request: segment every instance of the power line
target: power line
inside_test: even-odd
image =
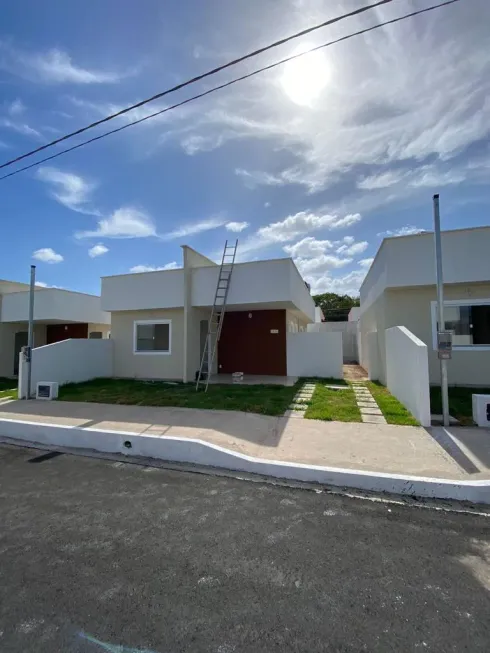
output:
[[[104,123],[179,90],[247,60],[300,37],[309,34],[322,28],[351,17],[358,15],[376,7],[393,2],[393,0],[378,0],[378,1],[360,8],[325,21],[321,23],[303,30],[258,49],[190,79],[162,92],[103,118],[75,131],[58,138],[47,144],[41,146],[0,165],[0,169],[7,167],[37,153]]]
[[[422,14],[459,2],[461,0],[446,0],[446,1],[423,9],[412,12],[388,21],[383,22],[347,35],[315,47],[303,52],[293,55],[222,84],[144,117],[126,124],[118,128],[114,129],[82,142],[74,146],[65,149],[55,154],[18,169],[1,177],[0,181],[32,168],[89,144],[151,119],[157,116],[177,108],[241,81],[245,80],[266,71],[273,69],[290,61],[306,55],[310,53],[339,43],[347,40],[370,32],[385,26],[391,25],[416,16]]]

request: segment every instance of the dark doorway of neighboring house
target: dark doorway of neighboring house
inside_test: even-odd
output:
[[[19,355],[21,351],[22,347],[27,346],[28,342],[28,331],[20,331],[15,334],[14,351],[14,363],[13,367],[14,371],[14,376],[17,376],[19,372]]]
[[[46,327],[46,344],[51,344],[69,339],[84,339],[88,338],[88,323],[71,323],[69,324],[51,324]]]
[[[473,339],[473,345],[486,345],[490,344],[490,306],[486,305],[479,306],[472,306],[471,309],[472,329]]]
[[[208,320],[200,320],[200,347],[199,364],[201,364],[208,332]],[[209,352],[206,360],[203,366],[203,373],[208,373],[208,368]]]

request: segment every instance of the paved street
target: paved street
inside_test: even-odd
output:
[[[334,496],[324,493],[66,455],[44,457],[45,452],[1,445],[0,450],[0,652],[5,653],[127,653],[168,653],[317,652],[488,652],[490,648],[490,522],[488,518]]]

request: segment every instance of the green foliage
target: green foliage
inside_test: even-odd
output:
[[[348,295],[339,295],[331,292],[317,295],[314,295],[313,298],[315,305],[321,308],[325,318],[328,321],[347,321],[350,309],[360,305],[360,301],[358,297],[352,297]]]

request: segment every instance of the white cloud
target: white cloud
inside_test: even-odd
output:
[[[328,240],[318,240],[313,237],[306,237],[292,245],[287,245],[282,249],[293,258],[305,257],[314,257],[324,253],[328,249],[332,248],[332,242]]]
[[[334,292],[338,294],[347,294],[356,297],[359,293],[359,289],[368,271],[364,269],[362,270],[355,270],[350,272],[343,276],[337,277],[333,277],[327,274],[311,279],[306,276],[306,280],[311,284],[311,290],[312,294],[318,294],[326,292]]]
[[[345,256],[355,256],[364,252],[367,248],[369,244],[365,240],[360,242],[354,243],[350,245],[344,244],[337,248],[336,252],[341,253]]]
[[[36,281],[34,285],[42,288],[46,288],[49,287],[47,283],[40,281]]]
[[[56,84],[61,83],[86,84],[115,83],[128,74],[122,74],[111,71],[107,71],[85,68],[74,63],[69,55],[65,52],[55,48],[49,50],[45,52],[34,53],[23,51],[14,47],[8,42],[0,40],[0,68],[13,74],[18,75],[30,81]]]
[[[62,255],[57,253],[51,248],[42,248],[33,252],[33,258],[42,262],[51,264],[58,263],[62,262],[64,259]]]
[[[73,173],[65,172],[53,167],[42,167],[37,170],[36,175],[37,179],[50,185],[50,195],[61,204],[74,211],[91,215],[101,215],[98,211],[90,207],[89,204],[92,192],[96,188],[96,184],[88,181],[81,176]]]
[[[161,267],[157,267],[145,265],[137,265],[130,268],[130,273],[140,273],[157,271],[178,269],[180,267],[177,262],[173,261]]]
[[[93,247],[88,250],[88,255],[92,258],[94,258],[102,255],[108,252],[109,248],[104,245],[100,243],[93,246]]]
[[[227,230],[234,232],[240,232],[247,228],[249,226],[249,222],[232,222],[234,221],[228,223],[227,222],[225,226]]]
[[[358,261],[358,265],[362,266],[360,267],[363,268],[369,268],[373,262],[375,258],[371,257],[370,258],[366,258]]]
[[[490,3],[486,0],[472,0],[470,12],[462,3],[387,27],[325,50],[330,66],[331,80],[311,107],[300,107],[289,101],[281,81],[285,70],[281,68],[216,95],[199,113],[195,113],[180,141],[186,151],[210,150],[234,139],[262,140],[270,146],[269,166],[262,170],[246,170],[244,158],[237,158],[234,168],[247,185],[273,185],[299,184],[312,193],[346,180],[352,188],[352,174],[373,167],[379,172],[360,179],[357,187],[367,194],[404,185],[406,171],[434,161],[435,180],[427,172],[408,177],[405,192],[414,194],[435,183],[452,185],[464,176],[469,180],[475,177],[471,168],[463,173],[447,171],[444,166],[473,145],[484,142],[490,134],[490,58],[486,28],[490,21]],[[313,0],[286,2],[287,10],[281,20],[281,29],[287,32],[290,26],[305,26],[324,11],[324,3]],[[382,21],[401,14],[394,4],[376,8],[376,20]],[[235,45],[238,34],[230,28],[224,32],[223,48]],[[372,26],[371,13],[354,19],[354,29]],[[333,30],[338,37],[346,33],[342,25]],[[287,151],[287,158],[274,154]]]
[[[307,276],[320,274],[328,270],[344,267],[352,262],[352,258],[340,258],[333,255],[322,254],[314,258],[296,258],[294,261],[299,270],[303,275]]]
[[[195,223],[185,225],[171,232],[158,236],[163,240],[172,240],[177,238],[181,238],[194,235],[224,226],[227,222],[223,219],[218,217],[208,219]]]
[[[384,231],[377,234],[378,237],[388,237],[405,236],[418,234],[423,232],[426,230],[411,225],[407,225],[397,229]]]
[[[75,238],[86,238],[90,237],[99,238],[103,237],[110,238],[143,238],[157,235],[154,223],[150,217],[142,211],[131,207],[121,207],[113,212],[108,218],[101,219],[98,223],[98,228],[93,231],[76,232]]]
[[[344,244],[350,245],[354,243],[355,242],[355,238],[351,236],[345,236],[342,240]]]
[[[261,228],[257,231],[257,235],[265,241],[273,243],[276,242],[286,242],[294,239],[302,234],[321,229],[338,229],[349,226],[360,221],[361,217],[359,214],[346,216],[341,218],[335,215],[324,214],[322,215],[306,212],[300,212],[296,214],[288,217],[281,221],[273,223]]]
[[[37,130],[31,127],[27,124],[13,121],[8,118],[0,118],[0,126],[11,130],[23,135],[31,137],[37,140],[44,140],[43,135]]]
[[[7,110],[8,114],[13,117],[20,115],[26,111],[26,108],[22,101],[18,98],[17,98],[8,105]]]

